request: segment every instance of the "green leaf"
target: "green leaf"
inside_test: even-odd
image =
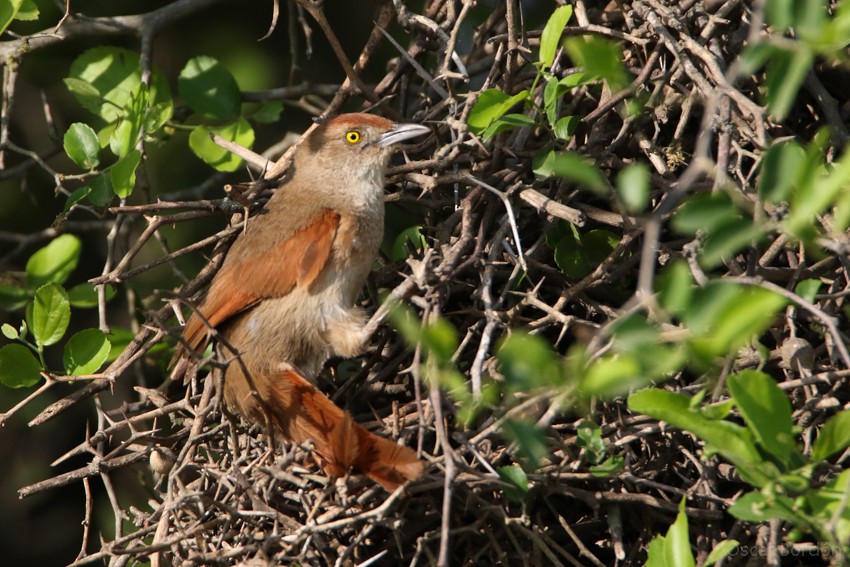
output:
[[[504,376],[506,389],[510,392],[528,392],[537,388],[556,385],[562,383],[562,376],[559,359],[548,343],[541,337],[514,330],[498,347],[496,356],[500,370]]]
[[[19,336],[18,330],[8,323],[4,323],[0,326],[0,330],[5,337],[11,340],[16,340]]]
[[[638,213],[644,210],[648,204],[650,189],[650,173],[648,167],[643,163],[636,163],[626,168],[619,173],[617,177],[617,191],[628,211],[632,213]]]
[[[119,158],[124,158],[137,144],[140,132],[140,124],[138,118],[140,118],[131,112],[116,121],[115,127],[109,139],[109,145],[112,152]]]
[[[20,344],[8,344],[0,349],[0,382],[6,386],[12,388],[31,387],[41,380],[41,366],[30,349]]]
[[[422,345],[425,350],[443,364],[448,363],[458,346],[458,338],[456,329],[446,320],[438,317],[423,327],[421,337]]]
[[[709,554],[702,567],[708,567],[725,558],[741,544],[737,541],[733,540],[721,540]]]
[[[524,90],[513,96],[510,96],[498,89],[488,89],[480,94],[469,114],[468,120],[468,124],[472,132],[479,135],[483,133],[488,126],[506,113],[516,104],[524,100],[528,97],[528,91]]]
[[[765,17],[768,23],[779,31],[784,31],[793,24],[795,15],[794,10],[795,0],[767,0],[765,3]]]
[[[796,48],[791,51],[782,50],[776,51],[767,66],[765,83],[767,107],[769,112],[774,119],[780,121],[786,117],[794,102],[800,87],[812,66],[814,59],[814,55],[810,48],[801,42],[797,42]]]
[[[840,451],[846,449],[850,444],[850,410],[846,410],[837,413],[830,418],[821,430],[813,447],[812,454],[812,458],[816,461],[821,461]]]
[[[0,309],[11,311],[15,311],[24,307],[31,297],[32,291],[8,284],[0,284]]]
[[[722,303],[709,322],[709,330],[693,342],[694,346],[708,356],[723,356],[731,354],[753,338],[765,331],[776,315],[777,311],[787,305],[787,300],[776,293],[760,288],[738,286],[733,283],[732,295],[724,295]],[[692,326],[692,330],[696,336],[697,332]]]
[[[676,260],[666,267],[659,276],[657,283],[657,288],[659,292],[659,301],[666,310],[675,315],[680,315],[690,306],[694,290],[694,281],[689,266],[685,260]]]
[[[192,110],[208,118],[230,121],[234,121],[240,117],[241,105],[241,92],[233,76],[227,68],[212,57],[206,56],[198,56],[188,61],[178,77],[178,91],[180,95]]]
[[[92,128],[86,124],[82,123],[75,123],[70,126],[63,139],[63,144],[66,154],[81,168],[87,170],[93,170],[99,163],[99,159],[100,145],[96,134]]]
[[[626,87],[630,81],[629,75],[626,71],[623,63],[624,57],[622,50],[615,42],[596,36],[580,36],[565,39],[565,46],[570,56],[586,73],[602,77],[616,92]]]
[[[731,218],[726,221],[713,226],[705,240],[700,258],[700,264],[707,268],[712,268],[716,267],[759,239],[763,236],[765,229],[758,225],[748,218]]]
[[[242,163],[242,159],[226,150],[212,141],[210,134],[214,133],[229,141],[235,142],[247,148],[251,148],[254,142],[254,132],[247,120],[240,117],[237,122],[221,127],[214,127],[198,126],[191,133],[189,139],[189,145],[193,152],[205,162],[219,171],[231,172],[237,170]]]
[[[271,101],[263,104],[251,117],[257,122],[266,124],[273,123],[278,121],[283,110],[283,103],[279,101]]]
[[[770,480],[758,465],[764,463],[750,431],[739,425],[726,421],[709,419],[690,407],[690,398],[681,394],[658,389],[645,389],[629,395],[628,406],[630,410],[650,416],[692,433],[713,446],[724,457],[739,468],[739,473],[750,482],[760,487]]]
[[[696,564],[690,547],[686,508],[684,496],[679,506],[679,512],[674,522],[670,527],[666,535],[665,557],[667,561],[667,565],[679,567],[692,567]]]
[[[128,152],[125,157],[118,160],[110,169],[110,182],[116,195],[121,198],[127,198],[132,192],[136,182],[136,170],[140,164],[141,154],[136,148]]]
[[[806,153],[800,144],[794,141],[785,141],[773,145],[767,150],[762,161],[758,189],[761,197],[765,202],[777,203],[787,200],[798,179],[806,159]]]
[[[552,13],[543,30],[540,41],[540,47],[539,60],[543,68],[551,67],[554,61],[555,57],[562,33],[573,12],[572,6],[568,5],[564,5],[559,7]]]
[[[795,293],[810,303],[814,303],[816,299],[817,293],[822,285],[822,281],[815,279],[807,279],[798,283],[795,289]]]
[[[71,306],[79,308],[92,308],[98,305],[97,293],[94,285],[84,282],[75,286],[69,290],[68,295]],[[106,301],[111,300],[116,294],[115,288],[107,284],[105,292]]]
[[[134,340],[136,333],[129,329],[112,326],[112,331],[108,336],[111,346],[110,350],[106,359],[106,362],[111,362],[119,357],[127,346]]]
[[[558,109],[558,103],[563,95],[570,90],[577,87],[597,80],[598,78],[588,73],[580,72],[574,72],[559,80],[552,78],[549,79],[544,89],[544,105],[548,122],[554,127],[558,119],[557,113]]]
[[[96,372],[104,362],[109,354],[111,346],[106,334],[97,329],[86,329],[73,335],[65,345],[63,359],[65,370],[68,375],[75,376],[87,375]]]
[[[588,470],[594,477],[605,478],[615,476],[623,471],[625,467],[625,460],[622,456],[614,455],[597,465],[590,466]]]
[[[509,419],[504,422],[502,430],[507,439],[517,444],[517,448],[518,456],[528,463],[528,466],[533,470],[539,468],[541,461],[548,456],[549,448],[547,439],[543,431],[532,422],[524,420],[514,419]]]
[[[583,377],[581,383],[581,390],[584,395],[592,395],[608,399],[628,390],[633,387],[647,385],[645,384],[653,379],[644,375],[640,363],[637,358],[629,354],[616,354],[602,357],[594,361]]]
[[[420,225],[415,225],[406,228],[400,232],[392,242],[392,246],[386,252],[392,262],[396,262],[404,259],[411,255],[412,252],[424,249],[427,244],[425,237],[422,231],[423,227]]]
[[[67,328],[70,318],[70,305],[66,291],[59,285],[52,282],[39,288],[35,293],[31,320],[33,336],[38,345],[48,346],[61,340]]]
[[[807,175],[801,175],[803,178],[792,198],[790,206],[790,213],[785,222],[787,230],[798,237],[805,237],[813,231],[816,217],[833,204],[835,200],[845,189],[850,180],[850,151],[845,151],[839,159],[823,174],[817,175],[818,170],[825,170],[821,165],[821,141],[817,139],[810,144],[807,158],[809,171]]]
[[[150,106],[146,109],[143,122],[144,130],[147,135],[153,134],[163,127],[168,120],[173,116],[173,105],[171,101],[167,101]]]
[[[725,193],[712,194],[703,194],[692,197],[679,208],[672,220],[672,226],[677,232],[687,235],[692,235],[700,231],[711,232],[721,225],[741,217],[740,212]]]
[[[580,122],[579,118],[575,116],[566,116],[557,120],[553,126],[553,131],[557,139],[565,141],[569,140],[575,132]]]
[[[552,149],[545,149],[535,155],[533,161],[533,170],[535,174],[545,178],[552,177],[557,177],[579,183],[592,190],[599,192],[604,191],[607,185],[604,178],[595,165],[583,157],[573,152],[565,151],[556,151]]]
[[[91,179],[88,186],[92,189],[88,196],[89,200],[96,206],[106,206],[116,194],[112,185],[111,176],[110,172],[105,172]]]
[[[528,479],[524,470],[520,466],[513,465],[511,466],[503,466],[496,469],[501,479],[510,485],[504,488],[505,495],[511,500],[521,502],[525,499],[529,491]]]
[[[38,19],[40,11],[33,0],[23,0],[23,1],[19,10],[15,17],[16,20],[25,21],[34,21]]]
[[[8,0],[5,2],[0,3],[0,35],[4,32],[9,25],[16,17],[18,12],[23,4],[23,0]]]
[[[69,195],[63,208],[63,213],[68,213],[74,205],[78,203],[84,199],[92,192],[92,188],[88,186],[82,186],[74,191]]]
[[[76,268],[81,252],[81,241],[76,236],[69,234],[62,234],[54,239],[46,246],[35,252],[28,260],[26,266],[27,281],[30,287],[35,288],[47,283],[64,283],[72,271]]]
[[[802,457],[799,453],[794,437],[791,406],[787,397],[770,376],[759,371],[749,370],[728,377],[728,389],[749,428],[753,433],[757,442],[769,453],[775,457],[789,469],[802,464]]]
[[[69,78],[65,80],[65,84],[81,105],[108,122],[112,122],[121,117],[126,115],[134,93],[138,91],[141,80],[141,73],[139,65],[139,54],[123,48],[108,46],[101,46],[87,50],[72,63]],[[152,71],[150,91],[147,98],[149,105],[170,101],[171,97],[167,81],[156,69]]]
[[[523,114],[507,114],[494,121],[486,128],[482,134],[483,141],[487,141],[496,135],[508,129],[522,127],[533,127],[535,123],[534,119]]]
[[[760,523],[775,519],[784,520],[793,523],[799,522],[800,516],[793,512],[795,505],[793,500],[786,496],[778,494],[772,494],[769,498],[762,494],[754,491],[739,497],[733,505],[727,511],[738,519],[749,522]]]

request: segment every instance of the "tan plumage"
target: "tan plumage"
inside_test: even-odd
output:
[[[395,125],[382,117],[349,113],[316,128],[297,150],[288,180],[275,193],[262,213],[248,220],[247,230],[235,241],[201,304],[188,320],[182,335],[187,345],[197,353],[207,345],[212,327],[239,353],[239,360],[231,363],[225,371],[225,399],[229,407],[252,420],[263,423],[268,415],[283,438],[300,443],[312,440],[328,474],[342,475],[351,467],[366,474],[390,490],[422,475],[423,465],[412,450],[368,433],[316,388],[312,380],[329,356],[356,356],[363,349],[365,314],[354,304],[378,252],[383,232],[383,178],[393,143],[428,131],[423,126]],[[186,347],[180,344],[173,360],[186,355]]]

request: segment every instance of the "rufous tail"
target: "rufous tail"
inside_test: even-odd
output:
[[[424,472],[424,464],[409,447],[399,445],[371,433],[354,422],[350,414],[335,404],[303,376],[291,369],[275,372],[272,376],[252,374],[251,380],[265,406],[263,413],[267,412],[284,439],[297,443],[312,442],[327,474],[338,477],[343,476],[351,469],[367,475],[390,492],[406,482],[420,478]],[[232,363],[225,381],[226,397],[231,403],[235,402],[243,414],[255,419],[261,418],[257,410],[261,410],[253,396],[245,396],[247,389],[237,384],[243,376],[241,370],[236,371],[240,376],[233,376],[235,370]]]

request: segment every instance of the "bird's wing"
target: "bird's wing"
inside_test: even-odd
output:
[[[233,245],[251,249],[250,257],[237,261],[226,261],[213,280],[205,299],[187,322],[183,332],[184,344],[179,344],[174,360],[183,355],[187,346],[196,351],[208,341],[210,328],[214,328],[232,317],[266,298],[281,297],[291,292],[294,287],[309,288],[329,261],[341,216],[332,210],[325,210],[303,228],[294,232],[285,239],[270,242],[267,234]],[[247,235],[251,235],[250,221]]]

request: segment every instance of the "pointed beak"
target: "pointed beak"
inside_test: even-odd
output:
[[[378,139],[376,143],[379,147],[385,148],[409,139],[425,134],[430,133],[431,130],[426,126],[415,124],[395,124],[392,128],[381,135]]]

